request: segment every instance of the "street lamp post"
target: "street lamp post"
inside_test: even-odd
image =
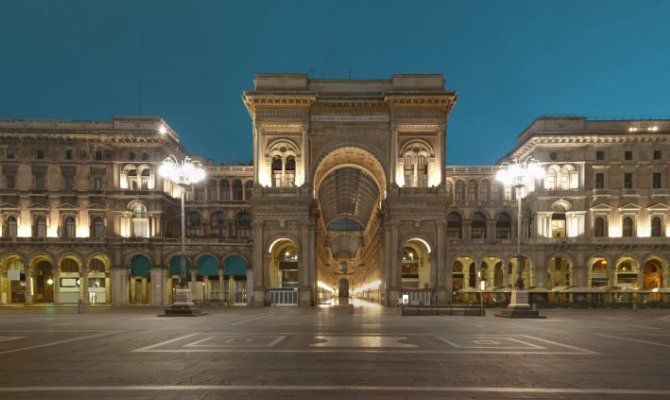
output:
[[[165,310],[165,315],[195,315],[202,314],[201,310],[195,306],[192,300],[191,292],[188,287],[186,272],[186,255],[185,220],[185,198],[186,188],[191,185],[202,181],[206,175],[205,171],[198,161],[192,161],[190,157],[186,156],[183,161],[179,161],[174,155],[169,155],[162,163],[159,169],[159,174],[166,179],[175,184],[179,187],[181,200],[181,244],[180,259],[181,265],[179,287],[176,291],[174,300],[172,305]]]
[[[544,177],[544,171],[539,162],[531,156],[524,161],[519,161],[516,157],[511,164],[506,162],[500,166],[495,179],[514,188],[517,202],[517,277],[514,288],[511,295],[511,300],[509,306],[498,315],[506,317],[539,317],[539,312],[536,310],[532,310],[528,300],[528,294],[524,287],[523,276],[523,257],[521,253],[522,217],[522,200],[534,187],[535,180]]]

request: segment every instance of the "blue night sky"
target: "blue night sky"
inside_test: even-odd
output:
[[[541,114],[577,114],[595,117],[656,117],[670,115],[670,50],[669,1],[314,1],[24,1],[0,0],[0,119],[110,119],[114,115],[138,115],[138,79],[142,78],[142,115],[161,115],[181,134],[188,151],[219,161],[248,161],[251,157],[250,120],[240,99],[241,91],[252,87],[254,73],[310,73],[317,78],[348,78],[350,65],[353,79],[388,78],[395,73],[445,73],[448,87],[459,92],[459,100],[449,119],[448,164],[491,164],[513,147],[516,135]]]

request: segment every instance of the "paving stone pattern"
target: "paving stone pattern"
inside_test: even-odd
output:
[[[395,310],[361,303],[352,309],[322,308],[209,308],[207,316],[194,318],[158,318],[159,308],[89,308],[84,315],[69,307],[30,307],[0,308],[0,398],[59,399],[63,398],[206,399],[466,399],[474,398],[609,399],[670,399],[670,311],[654,310],[547,310],[545,320],[521,320],[487,317],[400,317]]]

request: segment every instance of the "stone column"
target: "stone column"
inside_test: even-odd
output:
[[[225,299],[224,282],[225,282],[224,277],[224,269],[225,268],[221,267],[218,270],[218,282],[219,294],[218,299],[221,304],[225,303]]]
[[[253,305],[258,306],[263,306],[265,298],[265,291],[269,277],[269,266],[265,263],[263,258],[265,253],[263,246],[263,223],[259,221],[260,222],[253,222],[253,241],[254,245],[253,250],[253,260],[252,262],[255,268],[255,272],[253,278],[253,284],[254,288],[253,293]]]
[[[191,295],[193,299],[195,299],[197,294],[197,280],[196,276],[197,272],[194,265],[191,266],[190,275],[190,285]]]
[[[535,260],[534,271],[533,277],[535,286],[541,288],[546,288],[547,277],[547,273],[548,265],[543,261]]]
[[[163,283],[162,268],[151,268],[151,274],[150,272],[152,282],[151,287],[151,304],[157,306],[163,305]]]
[[[299,305],[304,306],[310,306],[312,302],[311,300],[312,286],[310,270],[312,266],[310,262],[309,230],[306,224],[302,224],[300,235],[300,248],[302,251],[300,258],[299,281]]]
[[[254,270],[248,267],[246,273],[247,281],[246,279],[247,301],[247,305],[254,305],[253,303],[254,287],[253,283],[254,277]]]
[[[395,305],[399,299],[400,293],[401,275],[398,270],[399,268],[399,255],[397,250],[398,232],[397,222],[391,222],[389,245],[387,252],[389,258],[390,270],[390,277],[389,284],[390,282],[389,299],[389,305]]]
[[[60,273],[59,268],[56,266],[53,267],[54,285],[54,289],[53,287],[54,295],[54,304],[60,304],[60,279],[59,281]]]
[[[87,266],[85,264],[82,268],[81,285],[82,289],[81,290],[81,296],[84,304],[89,304],[90,302],[89,290],[88,279],[88,275],[89,275]]]
[[[118,304],[123,305],[127,305],[129,302],[129,272],[127,268],[123,267],[119,269],[120,288],[119,295]]]
[[[26,281],[25,296],[25,304],[33,304],[32,295],[32,279],[29,266],[24,266],[23,270],[25,277]],[[11,301],[11,284],[10,282],[9,290],[7,294],[8,296],[8,302]]]

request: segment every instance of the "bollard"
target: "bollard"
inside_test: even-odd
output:
[[[82,300],[80,299],[77,304],[77,313],[80,314],[84,313],[84,305]]]
[[[637,311],[638,309],[638,305],[635,301],[633,304],[633,311]]]

